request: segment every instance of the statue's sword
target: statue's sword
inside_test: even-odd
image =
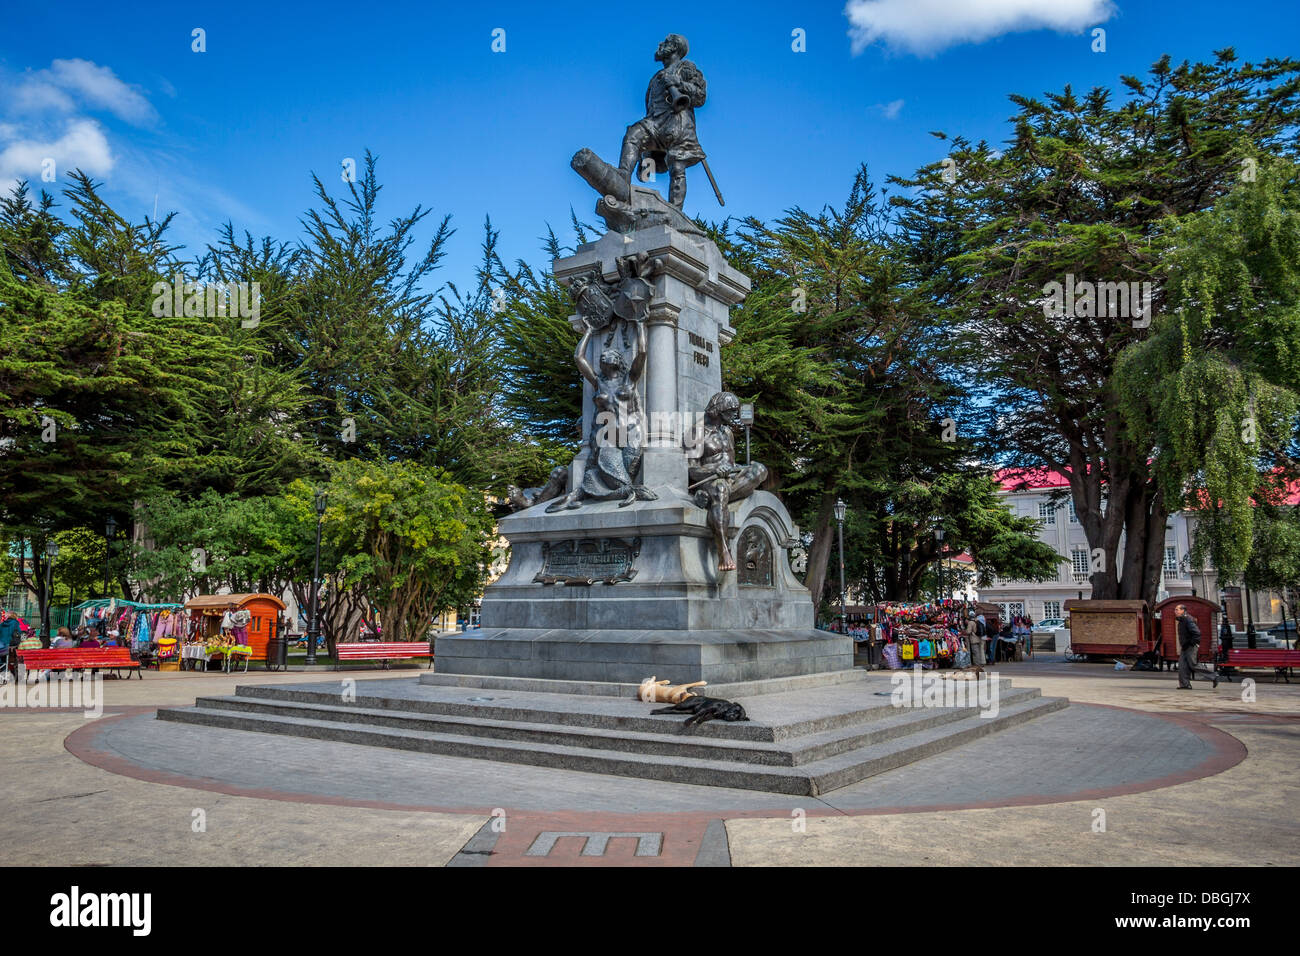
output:
[[[725,203],[709,166],[706,157],[701,162],[715,194],[720,206],[725,206]]]

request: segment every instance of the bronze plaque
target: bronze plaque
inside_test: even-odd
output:
[[[543,567],[534,578],[534,582],[545,584],[590,585],[596,583],[612,584],[631,580],[637,572],[632,566],[640,551],[640,539],[601,538],[597,539],[576,539],[567,541],[543,543]]]
[[[737,564],[738,584],[742,586],[773,587],[773,550],[767,535],[758,527],[751,525],[742,532],[737,549]]]

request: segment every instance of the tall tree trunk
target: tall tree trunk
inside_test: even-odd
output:
[[[1116,599],[1119,595],[1119,570],[1118,545],[1124,530],[1126,507],[1130,492],[1129,469],[1123,466],[1124,460],[1120,454],[1104,460],[1100,449],[1085,447],[1085,440],[1071,440],[1069,481],[1076,512],[1088,543],[1090,569],[1095,567],[1095,553],[1100,550],[1101,568],[1091,571],[1089,578],[1092,599]],[[1113,448],[1118,440],[1118,423],[1107,426],[1106,435],[1107,447]],[[1108,481],[1102,481],[1106,470],[1113,477]]]
[[[1163,563],[1165,535],[1168,513],[1162,493],[1153,483],[1148,483],[1141,494],[1131,495],[1126,520],[1126,534],[1123,564],[1120,583],[1120,594],[1124,599],[1143,600],[1155,604]]]
[[[811,593],[814,608],[819,608],[822,602],[827,573],[827,567],[834,535],[833,520],[834,494],[824,492],[822,496],[812,543],[809,554],[808,570],[805,583]]]

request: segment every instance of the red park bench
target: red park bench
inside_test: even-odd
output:
[[[361,642],[359,643],[341,643],[336,646],[336,657],[335,670],[343,661],[357,661],[380,660],[387,669],[389,660],[401,660],[428,657],[432,668],[433,654],[432,642]]]
[[[102,648],[22,649],[17,650],[19,660],[25,665],[28,671],[99,670],[111,670],[117,672],[123,669],[132,670],[140,677],[140,661],[133,660],[129,649],[125,647],[100,647]]]
[[[1235,668],[1273,668],[1275,672],[1275,683],[1278,676],[1282,676],[1289,684],[1289,670],[1293,667],[1300,667],[1300,650],[1235,648],[1227,651],[1227,659],[1220,665]]]

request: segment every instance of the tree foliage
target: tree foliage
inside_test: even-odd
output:
[[[324,531],[339,556],[345,584],[357,586],[376,603],[389,640],[424,640],[434,615],[443,608],[467,606],[481,590],[490,558],[491,517],[481,496],[450,480],[444,471],[411,463],[372,463],[353,460],[336,463],[331,474]]]
[[[1246,158],[1294,153],[1300,66],[1290,59],[1238,65],[1232,50],[1222,50],[1212,63],[1172,65],[1168,56],[1155,63],[1147,80],[1125,76],[1126,100],[1116,104],[1110,91],[1099,87],[1080,97],[1070,88],[1040,99],[1016,95],[1015,135],[1003,151],[954,139],[950,165],[934,164],[901,184],[920,192],[897,201],[931,299],[947,311],[963,332],[973,377],[992,394],[965,417],[992,455],[1009,464],[1046,467],[1068,475],[1075,506],[1090,546],[1105,554],[1105,569],[1092,575],[1093,596],[1153,598],[1159,578],[1167,514],[1177,506],[1153,469],[1154,435],[1124,427],[1116,365],[1125,347],[1150,335],[1143,322],[1170,310],[1170,292],[1163,284],[1170,234],[1180,218],[1206,211],[1234,188]],[[1051,309],[1043,304],[1051,284],[1070,281],[1152,283],[1148,311],[1121,308],[1115,296],[1085,298],[1073,309]]]

